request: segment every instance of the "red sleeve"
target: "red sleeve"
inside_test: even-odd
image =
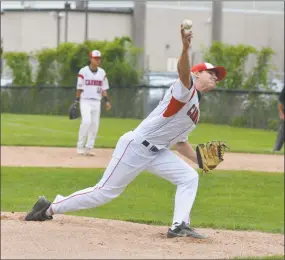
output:
[[[193,97],[195,93],[195,88],[193,87],[190,89],[185,88],[180,80],[178,80],[173,84],[171,92],[171,98],[167,107],[164,113],[163,114],[164,117],[170,117],[174,115],[180,111],[186,103],[188,103]]]
[[[163,114],[164,117],[170,117],[174,115],[180,110],[181,110],[186,103],[184,103],[176,99],[172,96],[170,101],[165,112]]]

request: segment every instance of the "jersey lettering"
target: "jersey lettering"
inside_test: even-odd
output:
[[[102,81],[98,80],[85,80],[85,85],[88,86],[102,86]]]
[[[188,111],[187,114],[194,123],[197,124],[198,120],[198,118],[199,112],[197,107],[194,103]]]

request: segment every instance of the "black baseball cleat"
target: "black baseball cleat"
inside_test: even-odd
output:
[[[208,237],[204,235],[202,235],[198,233],[192,228],[188,227],[185,222],[183,222],[174,229],[169,229],[167,233],[167,238],[182,237],[191,237],[199,239],[205,239]]]
[[[44,196],[43,196],[38,199],[38,200],[34,205],[32,210],[26,215],[25,220],[28,221],[41,221],[50,220],[54,218],[51,216],[47,216],[46,214],[46,210],[50,207],[51,203],[51,202],[47,200]]]

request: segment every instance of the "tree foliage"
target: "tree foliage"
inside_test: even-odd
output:
[[[204,60],[210,63],[219,65],[224,66],[227,70],[227,75],[226,79],[222,81],[218,84],[220,88],[237,89],[257,89],[261,87],[267,88],[268,80],[268,75],[270,71],[273,67],[271,64],[271,59],[274,52],[271,48],[264,47],[259,50],[252,46],[248,45],[241,44],[235,45],[226,44],[221,42],[215,42],[208,48],[202,47],[203,52],[203,56]],[[252,68],[248,68],[248,62],[249,58],[256,59],[256,61]]]
[[[112,41],[89,41],[81,43],[73,43],[69,42],[60,44],[57,48],[46,48],[30,54],[21,52],[10,52],[5,54],[8,66],[12,69],[14,80],[13,85],[25,85],[48,86],[75,86],[78,72],[81,68],[89,64],[89,52],[95,49],[101,50],[102,56],[102,62],[101,67],[106,71],[109,83],[113,87],[120,87],[133,86],[139,84],[140,73],[136,68],[136,55],[142,51],[135,47],[129,37],[116,38]],[[32,74],[31,65],[28,60],[28,56],[34,56],[38,63],[34,82],[32,82]]]
[[[28,54],[24,52],[6,52],[8,53],[4,53],[3,57],[7,62],[7,64],[11,69],[13,73],[13,85],[16,86],[27,86],[32,84],[32,68],[30,63]]]
[[[53,86],[57,84],[59,76],[58,69],[58,64],[56,60],[57,58],[57,52],[56,50],[51,48],[46,48],[48,49],[43,49],[35,54],[36,58],[37,58],[38,64],[35,83],[36,85]]]
[[[116,38],[112,41],[88,41],[81,43],[77,43],[69,42],[60,44],[57,48],[46,48],[33,53],[15,52],[4,53],[3,57],[7,60],[7,64],[12,70],[14,79],[13,84],[17,86],[24,85],[49,86],[75,86],[78,72],[81,68],[89,63],[89,52],[95,49],[101,50],[102,56],[102,68],[104,68],[107,74],[109,82],[112,87],[125,87],[137,85],[142,72],[137,70],[137,56],[143,51],[135,47],[129,37]],[[211,63],[221,65],[226,67],[228,73],[225,80],[219,82],[218,87],[222,88],[237,89],[251,89],[266,88],[268,81],[268,72],[272,69],[271,60],[274,52],[271,48],[265,47],[259,50],[253,46],[240,44],[238,45],[232,45],[219,42],[215,42],[208,48],[202,47],[203,55],[204,60]],[[29,61],[29,57],[34,57],[38,64],[33,82],[31,63]],[[248,69],[248,60],[256,59],[252,67]]]

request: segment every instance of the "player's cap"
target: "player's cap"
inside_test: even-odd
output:
[[[94,50],[90,52],[90,58],[101,57],[101,52],[97,50]]]
[[[194,72],[199,72],[207,70],[215,70],[217,75],[218,81],[223,80],[226,76],[227,73],[225,68],[222,66],[213,66],[212,64],[204,62],[205,63],[198,64],[193,66],[191,70],[191,72],[196,73]]]

